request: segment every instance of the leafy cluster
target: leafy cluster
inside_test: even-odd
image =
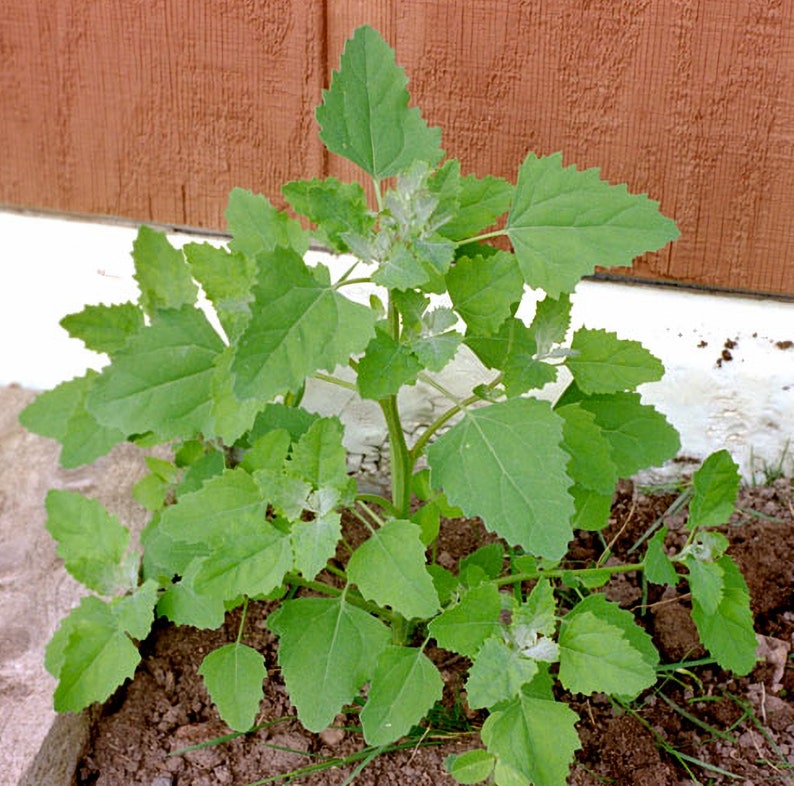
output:
[[[469,706],[489,712],[481,731],[483,747],[447,762],[460,783],[492,782],[504,786],[563,784],[578,743],[575,712],[556,698],[555,683],[574,693],[601,692],[631,700],[654,683],[659,654],[632,616],[598,592],[614,568],[563,570],[560,565],[575,530],[605,527],[616,480],[673,457],[679,437],[661,413],[641,401],[637,386],[660,378],[664,367],[643,346],[602,330],[570,328],[571,291],[596,266],[628,265],[638,253],[660,248],[678,235],[655,202],[600,180],[598,171],[564,167],[560,155],[526,157],[513,184],[496,177],[463,176],[457,160],[444,160],[439,135],[409,103],[405,77],[389,47],[372,28],[362,27],[349,42],[317,115],[326,148],[356,163],[372,182],[373,206],[361,185],[328,178],[287,184],[283,194],[311,231],[258,195],[235,188],[227,209],[229,247],[193,243],[175,250],[161,233],[142,226],[132,249],[140,297],[136,303],[90,306],[62,321],[69,333],[111,360],[108,365],[40,395],[21,415],[28,429],[61,441],[64,467],[89,463],[123,440],[172,446],[171,459],[148,457],[149,471],[133,493],[152,512],[138,554],[125,527],[95,500],[57,489],[47,496],[48,525],[68,570],[93,592],[62,623],[47,650],[47,667],[58,680],[55,709],[72,712],[104,699],[134,671],[155,613],[179,624],[215,629],[228,610],[257,599],[283,599],[266,623],[279,639],[279,666],[305,728],[319,732],[355,701],[367,744],[388,745],[413,729],[442,695],[442,677],[426,653],[428,642],[471,659],[466,689]],[[692,593],[694,620],[715,661],[742,674],[751,670],[755,648],[746,584],[712,528],[728,520],[739,478],[727,452],[712,456],[695,477],[687,546],[674,558],[666,554],[664,528],[654,535],[636,569],[649,582],[673,585],[686,578]],[[347,470],[342,424],[299,406],[307,381],[347,387],[379,405],[390,435],[391,496],[362,495]],[[254,724],[267,671],[263,656],[244,643],[244,614],[239,637],[204,657],[200,671],[223,719],[235,730]],[[437,565],[432,557],[442,517],[478,516],[500,540],[463,557],[456,572]],[[409,447],[403,432],[396,394],[421,380],[447,397],[450,406]],[[461,350],[480,359],[483,379],[462,399],[447,391],[437,376]],[[349,258],[350,268],[335,281],[327,267],[304,261],[311,237]],[[527,287],[546,293],[528,323],[516,315]],[[354,547],[345,538],[342,511],[358,519],[370,535]],[[377,294],[367,306],[345,296],[346,286],[367,282]],[[555,380],[566,385],[556,399],[534,395]],[[198,305],[199,286],[211,304],[212,320]],[[509,239],[509,253],[485,242],[499,236]]]

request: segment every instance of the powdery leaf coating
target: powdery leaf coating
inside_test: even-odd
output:
[[[469,672],[469,677],[466,683],[467,701],[470,707],[474,709],[492,707],[502,701],[513,699],[521,695],[521,688],[532,680],[538,672],[538,662],[523,656],[518,651],[499,639],[490,637],[484,643]]]
[[[352,701],[364,683],[371,679],[378,656],[388,644],[389,629],[373,616],[341,599],[301,598],[284,602],[267,620],[268,627],[280,637],[278,659],[292,703],[296,706],[301,723],[310,731],[319,732],[327,727],[344,705]]]
[[[389,744],[403,736],[424,717],[436,701],[441,699],[443,687],[443,681],[437,668],[420,649],[389,645],[380,655],[370,688],[367,702],[360,715],[365,739],[368,744],[376,746]]]
[[[569,522],[575,508],[568,492],[571,481],[566,472],[568,456],[560,446],[562,439],[562,422],[546,402],[530,399],[518,398],[467,412],[464,419],[431,445],[427,454],[433,487],[443,488],[450,502],[459,506],[468,516],[481,516],[487,528],[497,533],[511,544],[521,546],[530,553],[552,559],[560,559],[572,535]]]
[[[377,32],[367,25],[358,28],[346,45],[341,58],[340,68],[333,76],[330,89],[323,91],[323,104],[317,109],[316,116],[321,128],[320,137],[329,151],[347,158],[377,180],[390,177],[406,171],[413,162],[420,160],[435,165],[444,154],[440,147],[441,131],[428,127],[417,109],[408,107],[409,96],[406,87],[407,81],[403,69],[396,64],[394,52]]]

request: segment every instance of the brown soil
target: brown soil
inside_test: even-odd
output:
[[[351,779],[361,760],[300,777],[275,778],[300,768],[347,756],[364,748],[353,713],[338,718],[334,727],[318,735],[306,733],[296,721],[277,668],[275,640],[263,624],[270,607],[263,603],[246,626],[244,641],[262,651],[270,668],[257,731],[210,747],[186,750],[229,733],[208,699],[197,670],[206,651],[236,638],[237,618],[234,613],[217,632],[158,625],[142,647],[144,658],[135,679],[99,711],[91,746],[77,768],[76,784],[104,786],[201,786],[271,782],[321,786],[455,783],[442,769],[445,756],[477,746],[479,715],[467,713],[456,698],[466,677],[467,661],[435,653],[447,681],[444,705],[434,716],[420,746],[415,740],[403,750],[375,757]],[[724,530],[732,542],[730,551],[748,580],[761,646],[759,664],[747,678],[735,678],[711,664],[671,672],[628,708],[617,707],[604,696],[563,696],[582,718],[577,727],[583,744],[568,782],[577,786],[604,784],[663,786],[730,783],[745,786],[794,782],[794,672],[790,657],[794,636],[794,500],[790,482],[779,480],[768,487],[743,490],[734,519]],[[652,635],[666,664],[703,657],[685,595],[652,587],[646,608],[642,606],[642,591],[634,574],[623,574],[606,586],[607,596],[633,611]],[[624,483],[617,492],[610,526],[602,534],[582,533],[571,553],[578,564],[596,559],[609,543],[618,560],[663,515],[673,544],[682,542],[683,515],[667,513],[675,494],[647,495]],[[476,525],[450,526],[439,547],[439,561],[450,565],[489,537]]]

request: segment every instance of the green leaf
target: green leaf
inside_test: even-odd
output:
[[[309,247],[309,236],[297,222],[285,213],[277,210],[265,196],[240,188],[234,188],[230,193],[226,216],[228,230],[233,237],[228,246],[231,250],[252,258],[262,253],[270,254],[277,248],[291,249],[297,254],[301,256],[307,252]]]
[[[563,420],[563,449],[571,456],[566,469],[569,475],[579,486],[611,497],[618,479],[618,471],[611,458],[612,450],[610,443],[597,424],[595,415],[578,404],[568,404],[554,410]]]
[[[654,668],[645,660],[642,653],[625,638],[621,629],[598,617],[590,611],[582,611],[573,616],[567,615],[561,627],[559,640],[560,652],[559,680],[569,691],[584,693],[602,692],[623,696],[635,696],[654,683],[656,677]]]
[[[678,583],[679,577],[672,562],[665,552],[664,545],[667,533],[667,527],[663,526],[649,541],[644,562],[644,575],[647,580],[653,583],[674,586]]]
[[[419,373],[423,370],[423,366],[413,352],[406,346],[395,341],[385,331],[377,330],[375,337],[369,342],[364,355],[358,365],[357,387],[362,398],[378,400],[397,393],[405,384],[414,384]]]
[[[127,552],[130,536],[129,531],[96,500],[85,497],[79,493],[61,490],[50,490],[47,495],[46,506],[48,516],[46,526],[48,531],[58,543],[57,552],[62,559],[68,572],[88,588],[108,596],[137,587],[138,556]]]
[[[738,468],[727,450],[724,449],[710,455],[692,477],[694,494],[689,506],[689,515],[687,526],[690,529],[719,526],[727,522],[733,513],[740,482]]]
[[[357,29],[345,47],[339,71],[334,73],[330,89],[323,91],[323,104],[317,109],[316,116],[321,127],[320,138],[329,150],[350,160],[377,180],[387,178],[407,170],[414,161],[423,160],[434,166],[444,154],[440,147],[440,130],[428,128],[417,108],[408,108],[409,95],[405,88],[407,83],[403,69],[396,65],[394,52],[375,30],[367,25]]]
[[[347,454],[342,442],[345,430],[337,417],[319,419],[311,425],[306,433],[302,435],[294,446],[290,468],[290,472],[309,482],[315,489],[324,488],[346,489],[350,480],[347,473]]]
[[[231,372],[236,375],[235,391],[241,398],[255,398],[263,402],[289,391],[296,392],[301,388],[307,376],[321,369],[332,371],[337,364],[346,363],[350,355],[364,350],[374,333],[374,317],[369,308],[348,300],[327,284],[321,283],[315,275],[294,252],[281,248],[260,259],[260,273],[258,283],[254,290],[255,300],[251,307],[252,318],[239,341]],[[322,274],[328,271],[318,265]]]
[[[223,624],[226,612],[224,598],[200,593],[195,590],[194,581],[204,562],[204,557],[198,557],[191,560],[183,572],[180,580],[168,587],[158,602],[158,613],[178,625],[190,625],[200,629],[215,630]]]
[[[528,598],[514,611],[511,627],[514,634],[521,628],[528,628],[533,631],[549,636],[553,635],[556,629],[556,604],[552,587],[548,580],[540,579],[532,590]]]
[[[538,662],[526,657],[499,638],[489,638],[484,643],[469,671],[469,677],[466,683],[467,701],[470,707],[474,709],[492,707],[503,701],[510,700],[520,696],[522,687],[531,681],[539,671]]]
[[[464,572],[469,566],[477,566],[481,568],[489,579],[497,579],[501,574],[505,556],[504,546],[498,542],[487,544],[475,550],[460,560],[460,573]]]
[[[535,341],[538,355],[542,357],[548,355],[555,344],[559,344],[564,341],[570,324],[571,301],[569,295],[563,295],[557,299],[547,296],[538,303],[532,322],[529,329],[531,337]]]
[[[659,213],[658,204],[645,196],[629,194],[625,185],[613,186],[601,180],[597,168],[579,171],[574,167],[563,167],[561,153],[539,158],[531,152],[521,165],[506,228],[526,282],[530,287],[543,290],[553,298],[572,290],[581,278],[594,272],[596,266],[630,266],[635,256],[656,250],[679,236],[674,223]]]
[[[447,274],[446,280],[450,298],[456,311],[467,324],[469,334],[486,336],[495,334],[506,319],[512,315],[516,304],[520,301],[523,295],[524,283],[514,255],[501,251],[489,257],[480,256],[458,258]]]
[[[316,226],[314,234],[320,244],[341,253],[346,253],[351,250],[343,238],[343,234],[351,231],[360,235],[366,235],[372,229],[375,219],[373,214],[368,210],[365,192],[359,183],[342,183],[335,178],[331,177],[322,180],[315,179],[288,183],[282,187],[282,193],[294,210],[310,219]]]
[[[305,578],[312,580],[323,569],[330,558],[334,556],[337,544],[341,536],[341,517],[339,513],[328,512],[309,521],[297,521],[293,523],[290,534],[294,556],[294,564],[296,569],[302,573]]]
[[[378,656],[387,645],[390,636],[388,628],[373,616],[341,599],[302,598],[284,602],[267,620],[268,628],[280,637],[278,657],[290,698],[304,727],[317,733],[327,727],[344,705],[351,702],[363,684],[372,678]]]
[[[580,401],[580,406],[595,416],[595,421],[611,446],[611,458],[620,477],[630,477],[640,470],[659,465],[674,457],[680,447],[679,434],[653,406],[641,404],[639,393],[616,393],[611,395],[598,395],[585,398]]]
[[[608,525],[610,516],[613,497],[613,493],[603,493],[591,490],[575,484],[570,490],[575,506],[575,513],[571,520],[572,529],[579,529],[591,531],[599,531]]]
[[[390,744],[404,735],[423,718],[433,705],[442,696],[443,682],[437,668],[420,649],[389,645],[380,653],[372,680],[366,704],[360,714],[365,739],[368,745],[378,746]]]
[[[501,604],[500,596],[495,584],[485,583],[466,592],[457,605],[448,608],[428,625],[428,631],[436,640],[440,647],[456,652],[467,657],[474,657],[485,640],[499,631]]]
[[[555,701],[536,698],[523,694],[500,709],[491,713],[482,727],[481,736],[488,750],[503,763],[536,786],[559,786],[566,782],[575,751],[581,746],[575,727],[578,717],[567,705]],[[497,766],[497,779],[500,772]]]
[[[416,357],[423,368],[436,374],[442,371],[455,356],[464,338],[456,331],[449,331],[441,334],[417,339],[410,342],[409,347],[411,351]]]
[[[473,749],[459,755],[453,754],[447,757],[444,762],[446,771],[460,784],[475,784],[484,781],[491,775],[496,761],[493,755],[483,749]]]
[[[90,369],[84,376],[61,383],[53,389],[39,394],[20,414],[19,419],[21,424],[30,431],[59,441],[62,445],[59,462],[63,468],[74,468],[91,462],[110,451],[115,445],[126,439],[126,434],[118,429],[101,425],[85,408],[85,401],[92,386],[99,375]]]
[[[741,573],[729,556],[722,556],[717,563],[722,570],[724,579],[723,596],[715,613],[710,614],[693,594],[692,615],[703,643],[722,668],[728,669],[741,676],[749,673],[755,667],[757,642],[754,630],[748,588]]]
[[[243,331],[250,317],[250,304],[253,299],[251,291],[256,279],[256,267],[254,261],[241,253],[233,253],[226,249],[215,246],[209,243],[189,243],[183,249],[193,275],[201,284],[204,291],[214,307],[223,328],[230,341],[236,341]]]
[[[146,580],[142,585],[136,588],[133,594],[116,598],[111,601],[111,609],[121,629],[128,633],[132,638],[141,641],[149,635],[154,618],[153,611],[158,600],[159,586],[155,580]]]
[[[86,306],[81,312],[66,316],[60,322],[61,326],[74,338],[82,340],[87,348],[96,352],[112,354],[123,347],[131,335],[137,333],[144,325],[143,313],[137,305],[129,303],[107,305],[103,304]]]
[[[448,499],[470,516],[481,516],[487,528],[497,533],[512,545],[519,545],[533,554],[555,560],[563,555],[571,536],[569,521],[573,511],[573,503],[568,491],[571,481],[565,471],[568,457],[561,447],[562,423],[546,402],[530,399],[518,398],[467,412],[464,418],[429,447],[427,455],[433,487],[444,489]]]
[[[198,671],[202,677],[210,697],[217,707],[221,718],[235,731],[246,731],[253,726],[264,693],[262,684],[267,675],[263,657],[257,650],[235,641],[219,648],[206,655]]]
[[[454,241],[461,241],[471,238],[491,226],[509,209],[513,192],[513,186],[506,179],[489,176],[479,178],[472,174],[459,179],[460,189],[458,195],[459,205],[452,218],[439,228],[440,234]]]
[[[236,395],[232,367],[235,357],[235,350],[233,346],[228,346],[215,358],[215,371],[212,381],[211,390],[212,396],[211,425],[204,430],[204,436],[208,438],[217,437],[226,445],[232,445],[252,427],[258,414],[262,408],[262,402],[256,398],[242,399]]]
[[[724,582],[724,572],[718,563],[700,561],[688,554],[684,561],[689,571],[688,580],[693,600],[697,600],[698,605],[705,615],[711,616],[716,614],[723,596]]]
[[[134,277],[140,289],[140,305],[148,316],[154,317],[159,311],[177,309],[195,304],[198,290],[193,281],[182,252],[171,245],[164,232],[157,231],[145,225],[140,227],[133,245],[133,257],[135,268]]]
[[[576,353],[567,359],[567,363],[580,390],[587,394],[597,394],[633,390],[640,384],[660,380],[664,373],[664,368],[660,361],[638,342],[619,339],[616,334],[601,330],[589,330],[583,327],[574,334],[571,348]]]
[[[54,707],[57,712],[79,712],[95,702],[103,702],[127,679],[131,679],[140,660],[138,651],[120,625],[110,606],[95,596],[82,598],[80,603],[61,623],[47,650],[47,668],[59,681],[54,694]]]
[[[208,429],[212,404],[211,394],[215,359],[223,348],[223,343],[202,312],[191,307],[176,311],[162,311],[156,321],[133,336],[123,348],[117,352],[110,366],[105,368],[88,393],[86,408],[100,423],[130,434],[154,431],[163,439],[191,437]]]
[[[429,618],[439,610],[439,600],[431,578],[426,569],[425,548],[421,541],[419,527],[409,521],[392,520],[377,530],[361,545],[355,550],[348,563],[347,572],[350,581],[356,584],[364,597],[382,606],[387,605],[407,618]]]

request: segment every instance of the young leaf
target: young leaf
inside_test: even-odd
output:
[[[314,422],[305,434],[300,437],[294,446],[290,467],[290,472],[309,482],[314,489],[333,488],[341,491],[347,488],[350,479],[347,473],[346,451],[342,443],[344,433],[342,423],[336,418],[323,418]]]
[[[724,572],[719,563],[701,561],[688,554],[684,560],[688,570],[688,581],[692,595],[693,601],[697,600],[698,607],[702,610],[704,615],[711,616],[716,614],[722,599],[725,581]]]
[[[180,581],[170,585],[160,599],[157,608],[158,614],[165,617],[175,624],[182,625],[190,625],[200,629],[214,630],[222,625],[225,618],[226,609],[223,597],[198,593],[194,586],[194,581],[204,562],[204,557],[197,557],[192,559],[182,573]]]
[[[581,746],[575,727],[578,717],[567,705],[551,700],[536,698],[524,693],[490,714],[482,727],[481,736],[488,750],[508,766],[536,786],[558,786],[566,782],[575,751]],[[500,771],[497,765],[497,779]]]
[[[468,325],[468,335],[487,336],[495,334],[507,318],[512,316],[515,306],[522,299],[524,283],[514,255],[501,251],[489,257],[460,257],[446,275],[446,283],[454,308]]]
[[[597,169],[579,171],[574,167],[563,167],[561,153],[539,158],[531,152],[521,165],[506,228],[525,280],[530,287],[542,289],[553,298],[571,291],[583,276],[591,274],[597,266],[629,266],[638,254],[659,249],[679,234],[673,222],[658,211],[658,204],[645,196],[629,194],[625,185],[613,186],[601,180]]]
[[[130,535],[129,531],[96,500],[88,498],[79,493],[62,490],[49,490],[46,501],[47,517],[47,530],[58,543],[57,553],[64,561],[65,567],[71,575],[90,589],[107,596],[135,588],[137,584],[138,555],[127,553]]]
[[[571,521],[571,528],[592,531],[597,531],[602,529],[609,523],[613,494],[597,492],[579,485],[575,485],[569,490],[574,501],[575,511]]]
[[[428,631],[436,640],[439,646],[468,657],[474,657],[485,640],[499,631],[501,603],[499,592],[494,584],[485,583],[466,592],[458,604],[447,609],[428,625]]]
[[[234,188],[230,193],[226,216],[228,229],[233,238],[228,245],[231,250],[252,258],[262,253],[271,253],[279,247],[292,249],[296,253],[301,256],[307,252],[309,247],[309,235],[302,228],[299,223],[274,207],[265,196],[240,188]]]
[[[446,758],[444,763],[446,771],[460,784],[477,784],[487,779],[493,771],[496,760],[494,756],[487,751],[480,749],[473,749],[459,755],[452,754]]]
[[[581,407],[594,415],[596,423],[611,446],[611,458],[620,477],[629,477],[642,469],[659,465],[674,456],[680,447],[679,434],[653,406],[641,404],[639,393],[615,393],[611,395],[599,395],[583,398],[580,402]]]
[[[133,303],[107,305],[103,304],[86,306],[81,312],[66,316],[60,322],[61,326],[66,329],[70,336],[82,340],[87,348],[96,352],[112,354],[123,347],[131,335],[137,333],[144,325],[143,311]]]
[[[601,330],[589,330],[583,327],[574,334],[571,348],[576,353],[567,359],[567,363],[580,390],[587,394],[610,393],[633,390],[640,384],[655,381],[661,378],[664,372],[661,362],[638,342],[619,339],[616,334]]]
[[[292,703],[296,706],[301,723],[310,731],[319,732],[326,728],[345,704],[351,702],[363,684],[372,678],[377,658],[389,642],[389,630],[378,619],[341,599],[302,598],[284,602],[267,620],[268,628],[280,637],[278,659]]]
[[[374,333],[374,317],[369,308],[351,301],[320,280],[296,253],[287,249],[280,248],[268,255],[259,257],[260,271],[258,283],[254,290],[255,301],[251,306],[252,317],[244,333],[239,340],[232,370],[236,378],[235,393],[242,398],[255,398],[263,402],[283,393],[299,390],[308,376],[320,369],[333,370],[337,364],[347,362],[350,355],[362,351]],[[321,274],[328,272],[319,265]]]
[[[394,340],[385,331],[377,330],[375,337],[370,341],[358,366],[357,384],[361,398],[378,400],[394,394],[404,385],[415,383],[417,375],[424,369],[416,355],[406,346]]]
[[[715,613],[709,613],[693,592],[692,615],[703,643],[721,667],[728,669],[739,675],[746,675],[755,667],[757,643],[753,625],[753,617],[750,609],[749,594],[746,583],[741,573],[729,556],[723,556],[718,560],[717,564],[724,574],[723,595]]]
[[[295,568],[302,573],[305,578],[312,580],[325,566],[328,560],[333,557],[341,535],[341,517],[339,513],[329,512],[308,521],[297,521],[292,524],[290,535],[294,557]]]
[[[667,533],[667,527],[663,526],[649,541],[644,562],[644,575],[647,580],[653,583],[674,586],[678,583],[679,578],[673,563],[664,551],[664,544]]]
[[[197,288],[193,281],[182,252],[171,245],[165,234],[144,225],[139,228],[138,234],[133,244],[133,257],[135,268],[135,278],[140,290],[140,305],[149,317],[153,317],[161,310],[179,309],[185,306],[194,306],[197,296]]]
[[[506,179],[489,176],[479,178],[472,174],[459,179],[458,207],[451,219],[439,228],[439,233],[453,241],[461,241],[471,238],[491,226],[509,209],[513,192],[513,186]]]
[[[460,572],[463,573],[469,566],[477,566],[481,568],[489,579],[496,579],[501,574],[505,556],[504,546],[500,543],[496,542],[488,544],[477,549],[464,557],[460,561]]]
[[[470,707],[474,709],[492,707],[503,701],[511,700],[520,696],[522,687],[531,681],[538,672],[539,668],[537,661],[524,656],[501,639],[493,637],[486,640],[476,657],[469,671],[469,677],[466,683],[467,701]]]
[[[367,206],[365,192],[359,183],[343,183],[332,177],[323,180],[315,179],[288,183],[282,187],[282,194],[296,212],[305,216],[316,225],[314,235],[320,244],[340,253],[347,253],[351,250],[343,237],[344,233],[352,232],[365,237],[373,227],[375,218]]]
[[[158,600],[159,588],[158,583],[153,580],[146,580],[143,584],[136,588],[132,594],[114,598],[111,602],[110,607],[121,629],[128,633],[132,638],[141,641],[148,636],[154,619],[153,610]]]
[[[426,569],[425,548],[421,541],[419,527],[411,522],[402,520],[392,520],[374,532],[372,536],[355,550],[349,561],[347,571],[350,581],[356,584],[364,597],[382,605],[388,605],[407,618],[429,618],[439,610],[439,600],[431,578]]]
[[[396,65],[394,52],[375,30],[366,25],[357,29],[345,47],[339,70],[333,76],[330,89],[323,91],[323,102],[315,113],[321,128],[320,137],[330,152],[346,157],[378,181],[406,171],[414,161],[425,161],[434,166],[443,155],[440,145],[440,130],[428,128],[417,108],[408,108],[409,95],[405,88],[407,81],[403,69]]]
[[[580,487],[611,496],[618,478],[618,471],[611,458],[612,450],[609,441],[597,424],[595,415],[578,404],[568,404],[555,410],[563,420],[563,448],[570,456],[566,471]]]
[[[620,629],[589,611],[584,611],[572,616],[568,615],[563,622],[559,636],[560,654],[559,680],[569,691],[585,693],[601,692],[624,696],[635,696],[655,682],[655,670],[624,636]]]
[[[440,373],[456,355],[463,338],[458,332],[453,330],[436,335],[428,336],[416,339],[410,342],[408,346],[411,351],[416,357],[423,368],[434,373]]]
[[[549,353],[555,344],[563,343],[570,324],[571,301],[569,295],[563,295],[557,299],[547,296],[537,304],[536,311],[529,329],[531,337],[535,342],[539,356],[544,357]]]
[[[216,649],[206,655],[198,671],[202,677],[211,699],[216,706],[222,719],[235,731],[246,731],[253,726],[264,693],[262,684],[267,675],[262,655],[254,649],[237,641]]]
[[[687,524],[688,529],[714,527],[726,523],[733,513],[740,480],[738,468],[727,450],[724,449],[710,455],[692,477],[694,494],[689,507],[689,516]]]
[[[163,439],[193,437],[196,433],[210,431],[211,395],[215,359],[223,348],[223,343],[200,310],[187,307],[180,310],[159,312],[158,319],[135,335],[116,354],[111,365],[105,368],[88,393],[86,408],[100,423],[130,434],[153,431]]]
[[[437,668],[420,649],[389,645],[380,653],[372,680],[367,702],[360,715],[365,741],[370,745],[377,746],[390,744],[404,735],[421,720],[434,703],[442,698],[443,682]]]
[[[564,553],[572,532],[568,523],[573,511],[573,503],[567,490],[571,482],[565,470],[569,458],[559,445],[562,439],[562,421],[552,411],[547,403],[531,399],[517,398],[466,413],[464,418],[429,447],[427,455],[433,487],[444,489],[449,501],[462,508],[467,516],[482,516],[487,529],[494,531],[513,545],[518,545],[536,555],[558,560]]]

